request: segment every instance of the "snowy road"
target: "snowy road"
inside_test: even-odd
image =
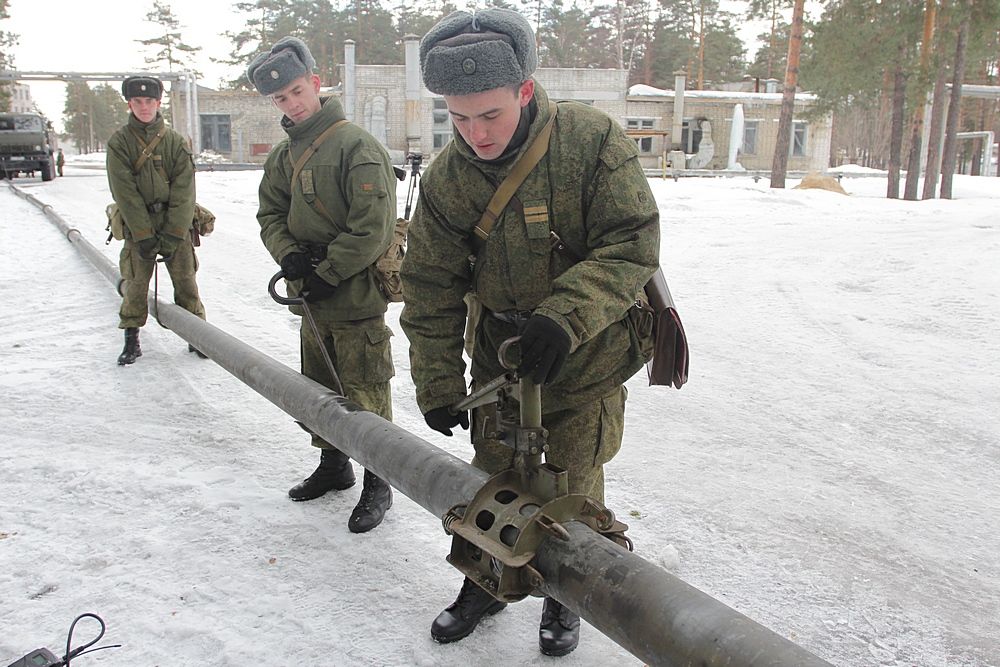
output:
[[[631,382],[623,450],[607,469],[609,504],[629,526],[639,554],[837,665],[1000,666],[1000,230],[1000,179],[958,178],[955,201],[902,202],[884,200],[884,178],[844,179],[851,198],[820,191],[771,190],[748,179],[651,180],[663,217],[663,262],[692,343],[692,380],[681,392]],[[81,665],[448,665],[551,664],[537,650],[538,599],[515,604],[457,645],[440,646],[429,640],[429,622],[454,597],[460,578],[443,559],[449,542],[436,519],[399,494],[383,526],[366,535],[350,535],[345,525],[359,488],[300,505],[286,500],[285,489],[314,467],[316,456],[291,419],[212,363],[189,355],[183,342],[151,321],[142,332],[144,356],[132,367],[118,368],[117,294],[38,211],[0,186],[0,472],[0,665],[42,644],[61,654],[69,622],[80,612],[95,611],[109,623],[105,641],[125,646],[78,659]],[[261,245],[255,220],[257,172],[198,173],[199,200],[218,215],[217,231],[201,246],[199,279],[210,322],[258,349],[296,368],[298,320],[269,300],[265,286],[276,267]],[[103,208],[110,200],[103,171],[73,167],[51,184],[22,178],[16,183],[52,206],[114,260],[119,244],[104,246]],[[393,306],[396,423],[465,459],[471,455],[467,441],[428,432],[412,398],[406,343]],[[579,647],[562,665],[638,664],[636,659],[587,626]],[[78,639],[88,640],[92,626],[79,626]]]

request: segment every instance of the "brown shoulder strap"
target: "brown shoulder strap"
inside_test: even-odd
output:
[[[518,160],[510,173],[503,181],[495,192],[474,231],[475,235],[484,242],[488,238],[492,228],[517,190],[548,150],[552,128],[557,112],[556,104],[550,102],[550,117],[531,145]]]
[[[292,166],[293,167],[291,183],[293,189],[302,169],[316,151],[339,127],[350,121],[343,119],[334,123],[311,142]],[[289,159],[291,162],[291,153],[289,150]]]
[[[132,133],[139,143],[142,149],[139,158],[133,166],[133,173],[137,174],[145,163],[153,154],[153,152],[166,134],[167,128],[165,124],[157,133],[153,139],[147,144],[139,133],[132,127],[129,128]]]

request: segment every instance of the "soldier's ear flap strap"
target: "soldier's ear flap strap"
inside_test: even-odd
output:
[[[489,203],[474,231],[477,237],[482,241],[487,240],[494,225],[519,187],[545,154],[548,150],[552,127],[557,114],[557,104],[550,102],[550,117],[533,142],[518,160],[510,173],[499,186]]]
[[[349,122],[347,119],[341,119],[333,124],[322,133],[314,140],[310,144],[293,164],[291,186],[293,189],[302,169],[319,147],[341,126]],[[289,149],[289,158],[291,161],[291,153]]]

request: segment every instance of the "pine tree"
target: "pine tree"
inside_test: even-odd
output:
[[[751,20],[765,18],[770,20],[770,31],[759,36],[766,44],[758,53],[754,75],[769,78],[774,78],[780,73],[784,72],[789,30],[789,26],[782,18],[782,11],[793,6],[793,0],[749,0],[749,8],[746,17]]]
[[[539,65],[545,67],[575,67],[584,68],[596,66],[595,54],[589,43],[590,33],[589,25],[590,21],[588,14],[574,2],[568,10],[564,10],[562,0],[555,0],[542,10],[541,22],[538,27],[537,36],[539,47]]]
[[[785,70],[788,47],[788,39],[790,32],[790,25],[779,18],[773,30],[758,35],[757,39],[764,43],[755,54],[753,62],[748,65],[748,74],[754,77],[765,79],[774,79]]]
[[[181,39],[181,25],[166,0],[154,0],[152,9],[146,14],[146,21],[158,25],[160,29],[160,34],[153,38],[136,40],[145,47],[153,49],[153,53],[145,58],[145,63],[165,68],[169,73],[176,70],[189,71],[195,70],[191,64],[191,56],[202,48],[188,45]]]
[[[10,49],[17,44],[17,35],[11,33],[6,31],[0,30],[0,70],[5,70],[13,67],[13,60],[10,54]],[[0,81],[0,111],[9,111],[11,94],[9,88],[9,82],[4,82]],[[8,0],[0,0],[0,20],[5,19],[9,17],[7,10],[8,4]]]
[[[298,27],[295,21],[294,0],[255,0],[234,3],[234,14],[248,17],[242,30],[238,32],[227,31],[223,34],[231,40],[233,47],[228,57],[214,60],[222,63],[238,67],[243,72],[253,57],[282,37],[288,35],[295,35]],[[252,85],[243,73],[228,84],[235,88],[252,89]]]
[[[782,102],[778,128],[778,134],[772,166],[770,182],[770,188],[784,188],[794,107],[794,99],[797,85],[804,19],[804,0],[795,0],[791,28]]]

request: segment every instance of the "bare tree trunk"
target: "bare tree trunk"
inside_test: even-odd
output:
[[[906,79],[902,63],[902,54],[904,47],[900,46],[894,77],[890,134],[887,198],[899,199],[900,166],[901,162]]]
[[[705,1],[701,0],[700,4],[699,25],[698,62],[698,90],[704,90],[704,61],[705,39]]]
[[[904,200],[916,200],[918,191],[922,145],[924,103],[918,103],[914,110],[911,131],[911,137],[906,182],[904,192]],[[919,85],[921,90],[927,72],[932,46],[936,15],[936,0],[926,0],[924,17],[923,40],[921,45]]]
[[[617,35],[616,39],[617,57],[617,61],[619,69],[624,68],[623,33],[623,22],[622,20],[623,4],[622,0],[618,0],[616,5],[617,9],[616,14],[616,31]]]
[[[942,155],[942,167],[940,197],[944,199],[951,199],[953,178],[957,156],[957,136],[959,121],[961,93],[965,67],[967,38],[970,18],[966,15],[962,21],[957,40],[953,73],[950,103],[947,116],[944,145]]]
[[[773,78],[773,56],[775,47],[777,18],[777,6],[778,0],[772,0],[771,5],[771,26],[769,42],[769,46],[767,60],[767,78]]]
[[[784,188],[787,166],[794,108],[794,102],[797,80],[803,30],[804,0],[795,0],[790,35],[783,95],[775,151],[773,159],[770,183],[770,188]]]
[[[944,106],[945,102],[945,87],[947,76],[947,63],[943,58],[939,66],[932,99],[932,110],[930,130],[927,151],[927,165],[922,193],[922,199],[930,199],[934,198],[940,173],[941,150],[940,152],[943,125],[945,114]]]

